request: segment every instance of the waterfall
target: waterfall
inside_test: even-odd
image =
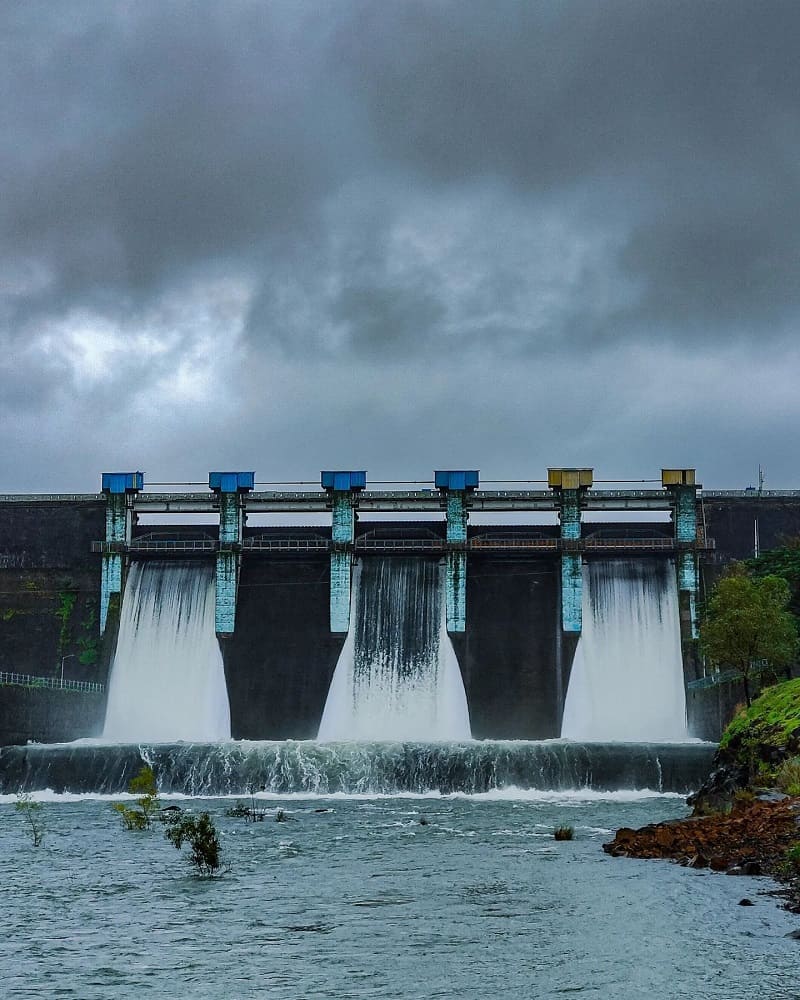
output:
[[[686,740],[686,715],[677,588],[674,564],[665,560],[594,560],[584,566],[583,605],[583,632],[577,646],[564,709],[562,736],[574,740],[660,741]]]
[[[153,767],[161,792],[198,796],[246,794],[255,787],[271,794],[329,795],[334,794],[477,794],[510,790],[562,791],[588,789],[598,792],[648,789],[685,795],[699,787],[708,774],[717,745],[708,743],[659,744],[579,743],[560,741],[475,741],[424,743],[244,742],[166,745],[110,745],[73,744],[0,747],[0,795],[48,789],[58,792],[115,794],[123,791],[144,763]]]
[[[116,652],[111,670],[104,738],[115,742],[146,741],[209,741],[230,739],[230,713],[221,652],[215,632],[214,567],[196,562],[135,562],[131,564],[124,592]]]
[[[422,558],[387,557],[361,560],[354,568],[350,630],[335,670],[317,738],[322,741],[403,740],[461,740],[470,738],[469,713],[460,669],[446,629],[446,611],[443,596],[443,563]]]

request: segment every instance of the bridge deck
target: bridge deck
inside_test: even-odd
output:
[[[552,512],[558,509],[556,493],[549,490],[477,490],[468,497],[468,509],[477,512]],[[444,510],[445,502],[438,490],[406,490],[364,491],[358,494],[358,507],[361,512],[438,512]],[[661,489],[586,490],[582,503],[583,509],[599,511],[629,511],[670,510],[671,494]],[[142,493],[131,495],[131,506],[135,512],[146,514],[219,513],[219,498],[210,492]],[[248,513],[324,513],[331,510],[329,496],[324,492],[269,491],[244,494],[243,500]],[[698,490],[698,500],[736,504],[743,502],[793,501],[800,504],[800,490],[732,491]],[[0,506],[6,504],[46,505],[76,503],[102,503],[106,497],[102,494],[0,494]]]
[[[588,538],[577,540],[563,540],[559,538],[510,537],[473,538],[457,547],[442,539],[433,537],[417,538],[357,538],[353,547],[354,553],[413,554],[441,554],[458,547],[463,551],[478,553],[529,553],[556,554],[566,551],[574,553],[609,554],[671,553],[677,550],[674,539],[663,536],[640,538]],[[147,554],[179,554],[192,555],[217,553],[221,545],[213,539],[148,539],[133,539],[128,543],[92,542],[92,551],[98,553],[121,552]],[[334,549],[334,543],[325,538],[296,538],[253,537],[244,539],[240,551],[251,553],[277,554],[328,553]],[[700,550],[713,550],[714,542],[709,539],[695,547]]]

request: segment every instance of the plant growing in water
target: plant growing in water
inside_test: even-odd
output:
[[[177,815],[168,824],[164,835],[179,851],[186,842],[190,849],[189,861],[199,876],[214,876],[221,868],[221,849],[217,831],[207,812],[203,812],[198,817]]]
[[[256,791],[256,785],[249,786],[250,800],[249,807],[239,800],[235,802],[234,806],[225,811],[226,816],[234,818],[244,818],[246,822],[254,822],[263,821],[266,813],[266,808],[257,806],[255,795]]]
[[[151,826],[153,816],[160,807],[155,776],[151,767],[145,765],[129,783],[128,788],[129,793],[138,796],[136,800],[137,807],[132,807],[122,803],[116,803],[111,807],[121,815],[125,828],[131,830],[143,830]]]
[[[41,817],[42,804],[33,800],[30,794],[26,793],[19,793],[15,805],[16,810],[23,815],[30,828],[34,847],[38,847],[41,843],[44,835],[44,826]]]

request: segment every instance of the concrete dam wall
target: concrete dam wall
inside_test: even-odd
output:
[[[107,685],[119,617],[119,600],[110,602],[108,629],[101,638],[98,623],[101,580],[100,558],[91,547],[107,532],[105,497],[0,502],[0,674],[41,679],[43,686],[20,682],[0,684],[0,742],[51,741],[101,734],[107,690],[92,689],[92,685]],[[544,739],[558,736],[577,641],[560,628],[561,559],[554,553],[492,554],[475,551],[468,556],[465,630],[451,635],[468,703],[473,737],[480,739]],[[330,631],[331,560],[327,551],[284,554],[246,552],[241,559],[234,634],[221,641],[233,737],[250,739],[315,738],[345,636]],[[704,502],[705,533],[718,541],[711,573],[730,557],[751,556],[756,519],[762,551],[800,531],[800,503],[756,501],[745,505]],[[357,525],[357,533],[398,537],[445,536],[443,520],[390,524],[364,519]],[[717,690],[712,695],[690,694],[687,708],[697,721],[697,734],[711,736],[727,710]],[[556,538],[556,526],[470,527],[469,532]],[[217,524],[168,526],[172,537],[217,539]],[[613,526],[613,534],[671,534],[669,523],[627,523]],[[303,529],[244,529],[248,534],[302,536]],[[696,680],[697,666],[690,657],[685,660],[686,681]],[[309,537],[330,539],[330,528],[306,529]],[[610,526],[586,523],[584,533],[612,530]],[[139,525],[133,532],[140,536],[157,531],[154,525]],[[194,558],[213,564],[213,557],[200,551]]]

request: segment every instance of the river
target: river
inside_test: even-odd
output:
[[[124,830],[108,799],[43,794],[44,843],[34,849],[11,795],[0,797],[0,848],[3,864],[3,933],[0,937],[0,973],[4,998],[75,998],[81,1000],[176,998],[305,1000],[312,998],[404,1000],[437,998],[526,1000],[567,996],[619,1000],[796,998],[800,942],[784,937],[800,920],[776,906],[769,881],[687,870],[668,863],[607,858],[600,848],[614,829],[686,814],[682,798],[671,794],[508,792],[466,796],[266,796],[267,820],[252,825],[223,815],[233,799],[172,799],[187,808],[208,810],[220,830],[227,870],[217,879],[195,879],[183,857],[164,839],[161,826],[139,834]],[[556,825],[574,826],[574,840],[556,843],[551,833]],[[287,822],[274,821],[278,807],[286,810]],[[755,906],[736,905],[747,896]]]

